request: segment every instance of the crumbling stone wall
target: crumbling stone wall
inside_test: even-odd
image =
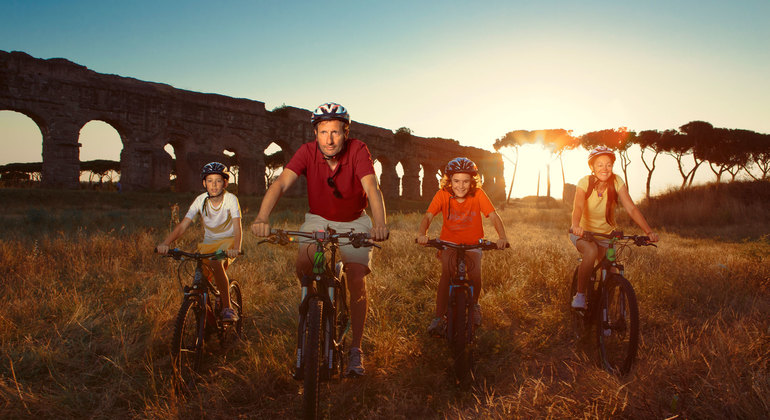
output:
[[[121,155],[121,185],[126,190],[147,189],[154,190],[167,189],[174,161],[164,149],[167,144],[172,144],[176,158],[176,189],[192,192],[200,189],[199,170],[207,161],[222,160],[225,149],[235,153],[233,159],[239,165],[238,185],[240,194],[262,194],[265,190],[264,150],[272,143],[279,145],[288,158],[304,143],[313,139],[310,111],[288,106],[274,112],[267,111],[263,102],[177,89],[169,85],[98,73],[64,59],[35,59],[24,52],[0,52],[0,110],[17,111],[30,117],[39,126],[43,139],[43,162],[42,181],[44,185],[77,188],[79,176],[79,131],[88,121],[101,120],[116,128],[123,144]],[[502,198],[505,190],[501,155],[476,148],[462,146],[452,140],[412,136],[408,141],[396,141],[393,131],[353,121],[350,135],[367,143],[373,157],[382,164],[381,187],[386,197],[401,196],[412,199],[432,196],[438,185],[435,175],[451,158],[466,155],[479,165],[485,188],[491,197]],[[299,182],[293,193],[304,193],[304,182]],[[404,173],[400,179],[395,169],[400,162]],[[419,174],[421,167],[424,173],[421,192]]]

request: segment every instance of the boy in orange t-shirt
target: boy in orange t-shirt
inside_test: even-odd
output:
[[[443,213],[443,221],[440,240],[461,244],[476,244],[484,235],[481,215],[491,217],[499,238],[496,245],[502,250],[508,243],[503,223],[490,200],[482,189],[477,166],[469,158],[461,157],[452,160],[447,164],[439,189],[434,196],[419,226],[417,242],[424,245],[428,242],[427,231],[435,215],[439,213]],[[448,249],[441,252],[442,272],[437,292],[435,317],[428,328],[430,335],[443,336],[446,328],[446,310],[449,293],[449,279],[454,268],[455,250]],[[477,327],[481,322],[481,311],[478,299],[481,289],[481,250],[474,250],[465,253],[469,268],[468,277],[477,292],[474,297],[473,319]]]

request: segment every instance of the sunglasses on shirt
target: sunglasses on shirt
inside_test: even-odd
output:
[[[327,179],[327,183],[332,189],[333,187],[333,196],[339,199],[343,198],[342,195],[338,189],[334,180],[332,177],[328,177]]]

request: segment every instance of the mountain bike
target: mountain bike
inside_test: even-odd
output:
[[[655,246],[647,236],[626,235],[618,231],[606,234],[585,231],[581,239],[595,241],[595,237],[609,238],[609,245],[602,259],[593,268],[586,293],[586,310],[574,309],[570,306],[573,328],[577,339],[582,339],[594,325],[599,351],[599,359],[603,368],[613,373],[624,375],[628,373],[636,357],[639,339],[639,311],[637,299],[632,285],[624,276],[624,266],[618,262],[618,258],[624,249],[631,245],[640,246]],[[579,265],[574,272],[570,288],[570,301],[577,291]]]
[[[224,322],[221,318],[222,306],[220,300],[220,292],[209,278],[214,276],[211,270],[202,261],[206,259],[227,259],[225,251],[203,254],[186,252],[176,248],[168,251],[166,256],[178,261],[177,277],[184,296],[175,321],[171,347],[171,353],[175,379],[181,389],[189,389],[195,385],[195,381],[204,358],[204,344],[210,337],[212,333],[216,333],[223,348],[233,340],[242,337],[243,316],[242,297],[241,289],[237,281],[229,279],[229,294],[231,307],[237,312],[238,320],[234,322]],[[196,261],[194,272],[190,275],[187,262]],[[183,277],[192,277],[192,285],[183,285]]]
[[[465,256],[466,251],[477,249],[485,250],[498,250],[496,243],[481,239],[478,244],[461,245],[436,239],[429,240],[425,245],[441,250],[449,248],[456,251],[455,264],[456,269],[450,279],[449,290],[449,296],[447,308],[447,328],[446,337],[453,355],[455,375],[462,386],[472,382],[473,356],[471,347],[475,334],[476,327],[473,321],[472,313],[477,291],[467,278],[468,266]]]
[[[343,263],[337,260],[337,253],[340,246],[350,245],[354,247],[369,246],[380,247],[369,241],[370,234],[353,232],[337,233],[333,228],[321,231],[307,232],[272,229],[270,237],[257,243],[270,243],[286,245],[295,241],[295,237],[307,238],[315,242],[315,252],[307,257],[313,262],[312,275],[304,275],[301,280],[301,302],[299,306],[299,317],[296,355],[293,378],[303,381],[303,418],[314,419],[318,417],[320,389],[319,385],[320,381],[327,381],[334,377],[342,377],[344,369],[345,341],[347,334],[351,327],[347,296],[347,279]],[[340,244],[339,239],[345,239],[348,241]]]

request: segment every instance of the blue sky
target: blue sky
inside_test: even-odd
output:
[[[310,109],[327,100],[342,102],[357,121],[388,128],[409,127],[418,135],[454,138],[464,144],[490,149],[495,139],[514,129],[566,128],[578,133],[623,126],[634,130],[675,128],[692,120],[706,120],[717,126],[770,132],[770,84],[766,75],[770,70],[770,1],[551,1],[529,2],[501,1],[327,1],[323,2],[169,1],[0,1],[0,51],[22,50],[38,58],[63,57],[101,72],[166,83],[179,88],[263,101],[269,109],[284,104]]]

